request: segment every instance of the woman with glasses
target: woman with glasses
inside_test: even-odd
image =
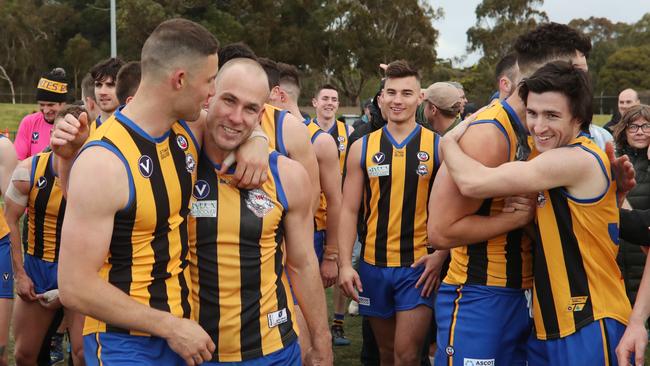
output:
[[[648,154],[648,147],[650,143],[650,105],[638,105],[630,108],[622,117],[621,121],[613,128],[618,156],[627,155],[635,168],[637,185],[627,194],[627,199],[632,208],[643,210],[650,209],[650,158]],[[632,304],[634,303],[643,272],[646,258],[639,246],[621,240],[618,258],[618,262],[624,278],[627,294]]]

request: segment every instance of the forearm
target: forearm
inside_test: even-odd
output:
[[[61,263],[59,267],[59,287],[61,300],[65,306],[84,314],[121,328],[144,332],[163,338],[167,338],[172,330],[168,326],[171,315],[170,313],[157,310],[136,301],[123,292],[101,278],[95,273],[86,273]],[[115,309],[127,309],[130,311],[115,311]]]
[[[635,322],[639,324],[644,324],[650,315],[650,262],[646,257],[646,261],[643,276],[640,284],[639,289],[634,307],[630,317],[630,322]]]
[[[10,238],[11,258],[14,275],[17,277],[26,274],[24,270],[23,257],[23,252],[22,243],[19,226],[17,221],[12,221],[8,223],[10,230]]]
[[[287,270],[293,286],[295,296],[309,328],[313,344],[318,344],[322,342],[323,338],[330,339],[327,321],[327,310],[324,292],[319,273],[318,264],[314,256],[309,256],[305,261],[304,257],[299,263],[294,263],[288,260]]]
[[[340,214],[338,238],[339,252],[339,267],[352,266],[352,258],[353,248],[356,237],[356,226],[358,213],[348,209],[344,206],[341,210]]]
[[[336,262],[339,252],[338,238],[337,236],[340,219],[340,200],[333,199],[331,203],[329,199],[327,201],[327,214],[326,243],[324,255],[324,259],[329,259],[333,258]]]
[[[521,227],[521,223],[514,214],[508,213],[501,213],[494,216],[487,216],[473,215],[465,216],[452,223],[432,223],[436,228],[435,233],[430,233],[429,238],[429,242],[435,249],[448,249],[465,245],[482,242]]]

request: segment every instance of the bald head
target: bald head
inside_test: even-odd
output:
[[[245,58],[235,58],[225,63],[218,73],[216,79],[217,90],[220,84],[226,77],[230,78],[233,74],[240,75],[244,74],[247,75],[246,80],[255,80],[257,85],[260,81],[267,84],[265,89],[268,95],[268,81],[266,73],[262,67],[256,60]]]
[[[633,89],[629,88],[624,90],[619,94],[618,101],[618,109],[621,116],[622,116],[633,106],[640,104],[638,93]]]

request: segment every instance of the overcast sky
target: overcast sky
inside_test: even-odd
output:
[[[643,14],[650,12],[650,0],[546,0],[540,9],[545,11],[551,21],[566,23],[576,18],[587,18],[591,16],[606,17],[615,22],[619,21],[629,23],[633,23],[639,20]],[[434,22],[434,27],[440,32],[438,37],[437,54],[439,58],[451,58],[466,55],[466,30],[476,23],[475,12],[476,6],[482,1],[478,0],[427,0],[436,8],[441,7],[445,14],[443,19]],[[481,55],[475,54],[469,54],[463,65],[468,66],[474,64]]]

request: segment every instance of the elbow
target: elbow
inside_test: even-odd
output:
[[[450,249],[454,246],[454,242],[453,238],[449,237],[445,231],[442,225],[438,224],[429,225],[428,234],[428,244],[437,250],[443,250]]]
[[[477,198],[487,198],[483,196],[481,190],[482,185],[472,181],[468,180],[464,180],[460,179],[457,183],[460,192],[464,197]]]
[[[79,295],[83,290],[83,284],[76,281],[74,275],[66,274],[65,271],[61,271],[61,267],[59,267],[58,285],[59,293],[59,299],[64,307],[72,309],[83,313],[81,297]]]

